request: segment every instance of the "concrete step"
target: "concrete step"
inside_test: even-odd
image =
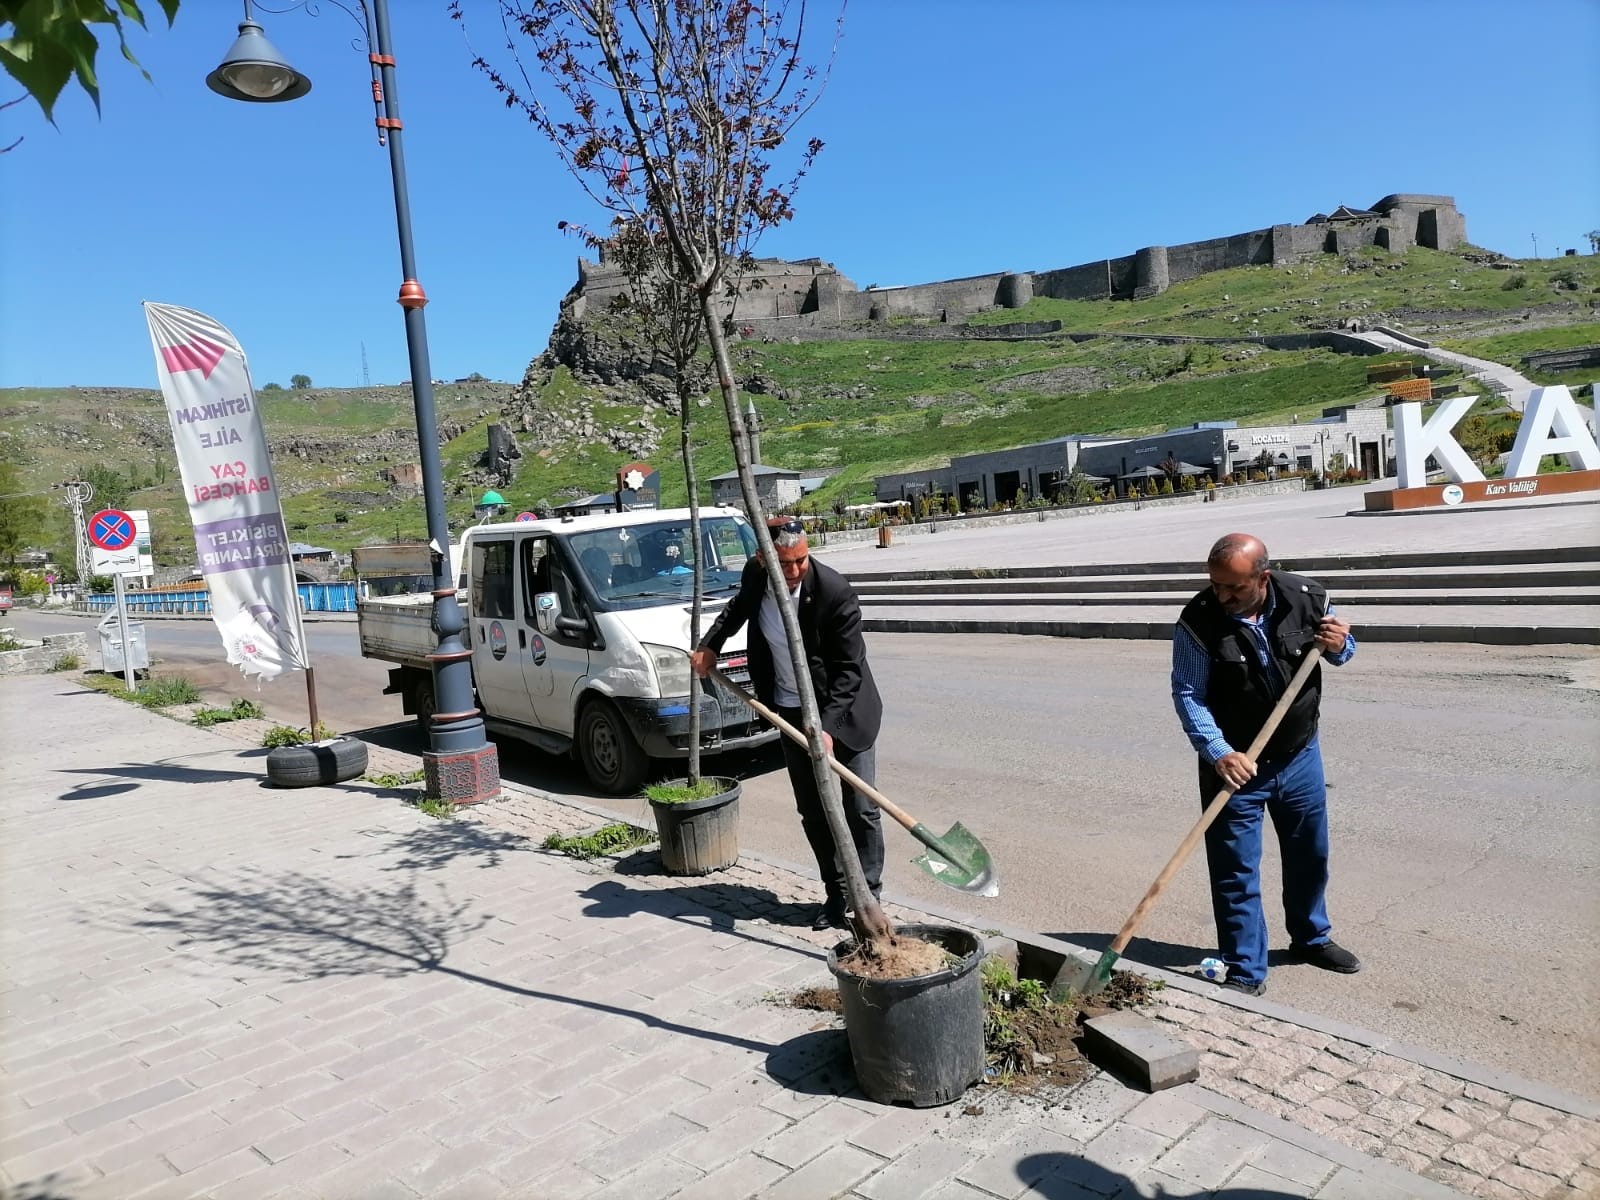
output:
[[[1339,605],[1339,612],[1351,622],[1358,642],[1427,641],[1512,645],[1569,644],[1600,645],[1600,629],[1591,606],[1550,604],[1492,605],[1483,603],[1402,605],[1352,603]],[[1172,604],[1129,604],[1121,597],[1117,607],[1073,603],[1009,605],[863,605],[863,627],[867,632],[988,633],[1090,638],[1170,639],[1178,609]]]
[[[1353,555],[1300,556],[1280,559],[1276,564],[1283,569],[1318,577],[1330,572],[1415,570],[1450,570],[1522,566],[1535,568],[1564,566],[1600,570],[1600,545],[1502,548],[1483,550],[1428,552],[1395,552]],[[845,569],[854,584],[919,580],[1004,579],[1152,576],[1204,578],[1207,569],[1202,561],[1166,561],[1135,563],[1082,563],[886,571]]]
[[[1083,575],[1024,578],[922,578],[882,580],[851,580],[860,597],[933,595],[954,596],[1051,594],[1192,593],[1207,584],[1204,572],[1191,574]],[[1446,591],[1450,592],[1565,588],[1572,589],[1600,589],[1600,564],[1576,568],[1546,564],[1509,571],[1459,571],[1441,568],[1415,568],[1385,573],[1366,571],[1317,571],[1315,578],[1337,596],[1352,591]]]
[[[1176,613],[1196,588],[1192,587],[1182,594],[1168,595],[1152,592],[1033,592],[1025,593],[972,591],[953,594],[941,591],[860,592],[863,609],[915,606],[1003,607],[1088,606],[1161,607]],[[1472,588],[1454,589],[1445,594],[1435,591],[1368,590],[1354,591],[1330,587],[1334,603],[1341,611],[1353,605],[1378,606],[1450,606],[1466,604],[1519,605],[1600,606],[1600,587],[1573,590],[1554,588],[1480,589]]]

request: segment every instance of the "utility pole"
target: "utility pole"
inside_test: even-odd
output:
[[[57,486],[64,488],[66,493],[62,500],[63,505],[71,511],[74,524],[74,548],[79,586],[87,591],[92,577],[92,558],[87,538],[84,508],[93,496],[93,487],[89,482],[73,480]]]
[[[1539,259],[1539,254],[1537,236],[1536,234],[1530,234],[1533,245],[1533,256],[1535,260]]]
[[[367,352],[363,341],[361,344],[361,386],[365,388],[370,386],[370,374],[368,364]]]

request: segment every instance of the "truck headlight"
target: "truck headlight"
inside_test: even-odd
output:
[[[688,654],[685,650],[660,644],[642,643],[642,647],[651,661],[655,671],[661,696],[687,695],[690,690],[690,675],[691,671]]]

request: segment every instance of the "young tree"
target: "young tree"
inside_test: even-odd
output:
[[[749,446],[729,351],[725,286],[763,232],[792,217],[792,195],[822,144],[811,138],[795,158],[788,178],[773,182],[776,156],[813,102],[820,73],[801,58],[807,13],[805,0],[500,0],[498,7],[514,65],[504,72],[480,55],[473,60],[506,102],[543,132],[593,201],[617,217],[655,221],[696,301],[716,372],[746,508],[750,514],[774,595],[786,591],[753,476]],[[888,922],[865,882],[843,814],[838,785],[827,765],[819,716],[798,624],[789,605],[779,605],[795,672],[816,782],[846,877],[859,937],[869,945],[893,936]],[[536,86],[518,44],[546,83]],[[460,0],[453,0],[451,14],[461,19]]]
[[[702,632],[705,546],[701,526],[698,486],[692,443],[692,416],[696,400],[705,391],[708,380],[699,355],[703,325],[698,295],[656,220],[647,213],[635,218],[614,217],[612,237],[606,242],[607,250],[622,266],[629,281],[629,291],[617,297],[617,311],[632,318],[632,326],[645,337],[655,352],[670,361],[679,410],[680,456],[684,468],[690,514],[693,577],[689,644],[697,647]],[[690,671],[687,783],[693,787],[701,778],[700,678]],[[594,235],[584,235],[591,245],[599,245]]]
[[[305,374],[295,374],[291,376],[291,388],[297,390],[309,389],[312,385],[312,380],[310,376]]]
[[[95,463],[79,469],[76,478],[93,486],[94,512],[103,509],[126,509],[131,491],[135,489],[135,480],[130,477],[124,477],[116,468],[100,463]]]
[[[15,464],[0,458],[0,565],[9,568],[14,567],[18,555],[38,537],[45,524],[45,500],[38,495],[26,492]]]

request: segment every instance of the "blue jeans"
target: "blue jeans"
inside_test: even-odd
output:
[[[1206,834],[1207,856],[1220,955],[1229,968],[1228,980],[1253,985],[1266,981],[1268,934],[1261,898],[1260,864],[1264,814],[1269,815],[1278,837],[1282,861],[1284,922],[1293,944],[1310,946],[1329,942],[1330,925],[1324,901],[1328,875],[1329,842],[1324,775],[1318,740],[1314,738],[1304,749],[1282,764],[1259,763],[1257,776],[1232,796]],[[1209,764],[1201,761],[1202,804],[1210,803],[1223,784]]]

